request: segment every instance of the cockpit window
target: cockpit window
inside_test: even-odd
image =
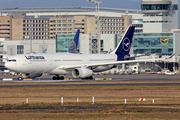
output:
[[[16,60],[14,59],[9,59],[8,62],[16,62]]]

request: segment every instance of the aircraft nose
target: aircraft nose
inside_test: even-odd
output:
[[[6,62],[4,65],[6,68],[10,68],[10,64]]]

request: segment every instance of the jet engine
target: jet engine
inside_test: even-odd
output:
[[[42,73],[29,73],[24,75],[28,78],[34,78],[42,76]]]
[[[73,69],[72,73],[73,77],[78,78],[90,78],[92,76],[93,72],[93,71],[84,67],[80,67],[82,68],[77,68]]]

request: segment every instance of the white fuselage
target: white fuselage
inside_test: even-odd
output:
[[[64,53],[51,53],[47,54],[34,54],[18,55],[11,58],[11,60],[17,60],[15,61],[6,62],[5,66],[11,70],[16,72],[29,73],[40,73],[59,74],[68,74],[72,72],[72,69],[62,69],[63,66],[72,65],[79,65],[96,63],[113,62],[117,60],[117,56],[114,54],[82,54]],[[112,65],[108,65],[106,66],[99,66],[95,68],[92,68],[93,72],[99,72],[107,70],[112,68]]]

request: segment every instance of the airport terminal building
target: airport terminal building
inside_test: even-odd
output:
[[[154,0],[150,1],[148,0],[144,0],[140,2],[141,8],[143,15],[143,33],[137,34],[134,35],[133,40],[133,52],[134,54],[153,53],[160,53],[164,55],[170,55],[173,53],[179,53],[178,45],[179,41],[177,38],[179,38],[180,36],[178,28],[178,0]]]

